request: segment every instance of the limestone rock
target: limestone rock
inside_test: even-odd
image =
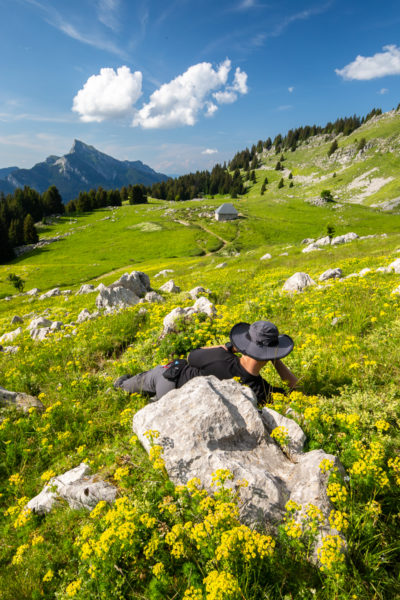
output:
[[[171,279],[162,286],[160,288],[161,291],[169,293],[180,293],[181,289],[180,290],[179,286],[176,286],[174,281]]]
[[[113,308],[125,308],[129,306],[133,306],[138,303],[140,298],[132,291],[124,287],[120,286],[121,287],[111,287],[101,290],[96,299],[96,306],[100,309],[105,309],[109,310]]]
[[[228,263],[225,262],[221,263],[215,266],[215,269],[223,268],[227,266],[227,264]]]
[[[301,241],[302,246],[303,245],[305,244],[307,245],[311,244],[315,242],[315,239],[313,238],[306,238]]]
[[[207,291],[204,287],[200,286],[196,286],[196,287],[192,289],[188,292],[192,299],[196,300],[198,296],[203,293],[206,293]]]
[[[210,317],[214,317],[216,314],[216,309],[209,299],[203,296],[200,296],[196,301],[193,307],[194,312],[199,313],[204,313]]]
[[[264,255],[259,259],[262,260],[267,260],[272,258],[271,254],[268,253]]]
[[[321,247],[326,246],[331,244],[331,238],[328,236],[326,236],[322,238],[316,240],[315,243],[318,247]]]
[[[19,327],[18,328],[10,332],[3,334],[0,338],[0,343],[9,342],[11,342],[22,333],[22,329],[23,328]]]
[[[79,314],[77,318],[77,322],[80,323],[81,323],[91,318],[91,315],[88,309],[84,308]]]
[[[150,291],[152,292],[147,292],[144,298],[145,301],[151,303],[161,303],[165,302],[165,299],[161,295],[154,291]]]
[[[44,317],[39,317],[37,318],[32,320],[29,325],[28,328],[29,331],[40,328],[48,328],[51,326],[52,322]]]
[[[25,295],[30,296],[34,296],[38,294],[41,290],[38,288],[33,288],[25,293]]]
[[[79,466],[72,469],[59,476],[51,478],[49,482],[38,495],[29,501],[26,507],[35,513],[42,515],[50,512],[59,497],[67,501],[70,507],[74,509],[78,509],[85,508],[89,510],[93,509],[99,501],[103,500],[110,503],[114,501],[117,495],[117,488],[95,476],[90,476],[90,468],[85,463],[81,463]]]
[[[42,294],[39,298],[39,300],[42,300],[56,296],[60,296],[61,294],[61,292],[59,288],[57,287],[52,289],[47,292]]]
[[[367,273],[371,272],[371,269],[369,268],[365,268],[363,269],[359,272],[359,276],[362,277],[364,277]]]
[[[28,394],[11,391],[5,389],[0,386],[0,407],[14,407],[23,412],[28,412],[30,408],[34,407],[41,411],[45,409],[42,402],[35,397]]]
[[[110,289],[115,288],[121,287],[131,291],[140,298],[144,297],[147,292],[152,290],[151,289],[149,277],[145,273],[138,271],[132,271],[130,274],[128,273],[123,274],[116,282],[112,283],[109,287]]]
[[[306,440],[306,436],[300,426],[293,419],[285,417],[276,411],[265,406],[262,410],[261,416],[264,424],[269,434],[277,427],[284,427],[287,429],[289,438],[288,449],[291,455],[295,455],[303,452],[304,444]]]
[[[396,273],[400,273],[400,258],[395,260],[391,263],[390,263],[388,267],[390,271],[394,271]]]
[[[187,315],[186,309],[179,307],[174,308],[169,314],[167,314],[163,321],[163,330],[162,337],[174,330],[175,324],[178,319],[184,319]]]
[[[311,243],[311,244],[305,247],[302,251],[302,253],[308,253],[314,251],[320,250],[321,248],[314,243]]]
[[[61,328],[65,325],[60,321],[53,321],[51,324],[50,329],[53,331],[57,331],[61,330]]]
[[[20,324],[24,322],[22,318],[20,316],[16,315],[12,317],[11,321],[11,325],[18,324]]]
[[[66,290],[61,291],[61,295],[66,296],[67,296],[71,295],[72,291],[73,290],[68,289]]]
[[[18,352],[19,348],[19,346],[0,346],[0,351],[7,353],[14,354]]]
[[[154,274],[154,278],[165,277],[167,277],[169,274],[175,272],[171,269],[166,269],[162,270],[155,275]]]
[[[359,237],[356,233],[352,232],[346,234],[332,238],[331,243],[331,245],[336,245],[350,242],[358,238]]]
[[[91,293],[95,291],[94,285],[90,284],[83,284],[78,291],[77,293],[76,291],[76,295],[79,295]]]
[[[301,272],[297,272],[288,279],[283,286],[283,290],[291,292],[301,291],[307,287],[315,285],[315,283],[308,274]]]
[[[340,268],[336,268],[332,269],[329,269],[319,276],[319,281],[325,281],[329,279],[333,278],[337,279],[342,277],[343,273],[341,269]]]
[[[376,272],[379,272],[388,273],[392,270],[388,267],[378,267],[376,270]]]
[[[47,335],[52,331],[50,327],[42,327],[38,328],[35,328],[30,330],[30,335],[33,340],[40,341],[44,340]]]
[[[184,484],[193,477],[199,477],[208,492],[212,491],[211,476],[218,469],[229,469],[236,479],[246,479],[250,485],[241,489],[241,518],[245,523],[252,524],[263,522],[275,525],[284,515],[286,502],[290,499],[306,507],[310,502],[318,507],[327,519],[332,508],[326,493],[328,474],[320,472],[319,465],[323,459],[330,459],[340,468],[337,458],[320,450],[296,455],[296,462],[288,459],[266,431],[260,414],[255,406],[255,398],[250,389],[232,380],[220,381],[212,376],[194,378],[179,389],[171,391],[155,403],[146,406],[134,415],[133,428],[146,450],[150,450],[150,444],[144,433],[150,429],[160,433],[157,443],[163,447],[165,465],[170,478],[176,484]],[[331,531],[327,522],[320,530],[319,538]],[[269,413],[268,422],[279,418]],[[298,438],[296,447],[300,448],[301,442]]]

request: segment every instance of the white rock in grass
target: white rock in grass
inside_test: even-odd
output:
[[[0,347],[2,352],[13,354],[17,353],[19,349],[19,346],[6,346],[2,347],[2,346]]]
[[[357,273],[352,273],[348,275],[343,279],[348,279],[356,277],[359,277],[359,274]]]
[[[42,294],[39,298],[39,300],[43,300],[49,298],[62,295],[61,294],[61,292],[59,288],[57,287],[52,289],[47,292]]]
[[[161,303],[165,302],[165,301],[164,297],[154,291],[150,291],[152,292],[147,292],[144,298],[145,301],[151,303]]]
[[[343,273],[341,269],[339,268],[335,268],[333,269],[329,269],[322,274],[319,278],[319,281],[324,281],[333,278],[337,279],[342,277]]]
[[[19,327],[18,328],[10,332],[3,334],[0,338],[0,343],[11,342],[15,340],[15,338],[22,334],[22,329],[23,328]]]
[[[72,509],[80,509],[84,508],[90,510],[94,508],[99,501],[105,501],[111,503],[115,501],[117,494],[117,489],[110,484],[98,478],[98,476],[90,476],[90,468],[85,463],[81,463],[79,466],[72,469],[59,476],[51,478],[49,482],[38,495],[30,500],[25,507],[40,515],[49,513],[57,502],[58,498],[64,499]]]
[[[358,238],[359,237],[356,233],[352,232],[339,236],[334,237],[331,241],[331,245],[337,245],[350,242]]]
[[[30,335],[33,340],[40,341],[44,340],[47,335],[52,331],[50,327],[42,327],[38,328],[32,329],[30,331]]]
[[[198,294],[206,293],[207,291],[204,287],[200,286],[198,286],[192,289],[188,292],[191,297],[191,298],[195,300],[200,295]]]
[[[87,308],[84,308],[79,314],[77,318],[77,322],[80,323],[81,323],[91,318],[91,314]]]
[[[66,296],[67,296],[71,295],[72,291],[73,290],[68,289],[66,290],[61,291],[61,295]]]
[[[376,272],[388,273],[392,270],[388,267],[378,267],[376,270]]]
[[[390,271],[392,271],[396,273],[400,273],[400,258],[395,260],[391,263],[390,263],[388,267]]]
[[[221,263],[215,266],[215,269],[218,269],[223,268],[227,266],[227,264],[228,263],[224,262],[222,263]]]
[[[307,287],[315,285],[315,281],[307,274],[302,272],[297,272],[288,279],[283,286],[283,290],[291,292],[301,291]]]
[[[300,426],[292,419],[286,417],[271,408],[264,407],[261,414],[264,424],[269,434],[277,427],[285,427],[288,432],[288,436],[289,440],[288,445],[288,449],[291,454],[297,454],[303,452],[306,436]]]
[[[174,270],[170,269],[165,269],[163,270],[162,270],[155,275],[154,274],[154,278],[165,277],[167,277],[169,274],[174,272]]]
[[[371,269],[369,268],[365,268],[363,269],[359,272],[359,276],[362,277],[364,277],[367,273],[371,272]]]
[[[53,321],[50,327],[51,330],[54,331],[59,331],[64,326],[63,322],[59,321]]]
[[[130,273],[126,273],[121,276],[118,280],[109,286],[109,288],[116,288],[121,287],[125,288],[133,293],[140,298],[144,297],[147,292],[152,290],[151,289],[149,277],[145,273],[137,271],[133,271]]]
[[[114,287],[110,288],[104,288],[98,295],[96,299],[96,304],[97,308],[102,309],[124,308],[136,305],[140,299],[133,291],[124,287]]]
[[[313,243],[308,246],[305,247],[302,251],[302,253],[307,253],[320,250],[322,249],[314,243]]]
[[[272,258],[272,255],[268,253],[264,255],[259,259],[262,260],[267,260]]]
[[[34,296],[38,294],[41,290],[38,288],[33,288],[25,293],[25,295],[30,296]]]
[[[331,244],[331,238],[328,236],[321,238],[316,240],[315,243],[318,247],[321,247],[326,246]]]
[[[193,306],[193,310],[197,313],[204,313],[210,317],[213,318],[216,314],[216,309],[209,299],[203,296],[202,296],[198,298]]]
[[[306,238],[301,241],[301,243],[302,245],[307,244],[307,245],[311,244],[315,242],[315,239],[313,238]]]
[[[83,284],[78,291],[77,293],[76,291],[76,295],[79,295],[91,293],[95,291],[94,285],[90,284]]]
[[[283,518],[287,501],[292,500],[305,508],[309,503],[317,506],[322,512],[326,520],[319,530],[317,536],[317,546],[321,544],[322,536],[333,532],[327,523],[332,507],[326,492],[329,474],[322,472],[319,466],[323,459],[331,460],[337,468],[343,470],[336,457],[319,450],[301,453],[302,438],[293,420],[293,425],[282,420],[294,435],[293,444],[298,451],[290,461],[267,432],[262,417],[255,406],[256,400],[250,389],[232,380],[221,381],[213,376],[193,378],[181,388],[170,391],[157,402],[149,404],[135,414],[133,418],[133,429],[148,453],[151,445],[144,433],[150,429],[159,431],[157,442],[164,448],[163,457],[169,477],[176,484],[185,484],[194,477],[198,477],[208,492],[212,492],[212,474],[219,469],[227,469],[233,473],[235,481],[246,479],[248,486],[240,489],[240,519],[248,525],[261,524],[274,526]],[[272,418],[281,419],[271,413],[266,417],[271,428]]]
[[[174,308],[169,314],[167,314],[163,321],[163,328],[162,337],[174,330],[177,320],[187,318],[187,313],[186,309],[179,307]]]
[[[37,318],[32,320],[29,325],[28,328],[29,331],[40,328],[48,328],[51,326],[52,322],[51,320],[47,319],[44,317],[39,317]]]
[[[162,286],[160,288],[161,291],[169,293],[180,293],[181,289],[175,284],[174,280],[171,279]]]

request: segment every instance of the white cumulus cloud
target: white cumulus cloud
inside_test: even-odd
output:
[[[289,94],[290,92],[291,94],[294,90],[294,87],[292,86],[288,87]]]
[[[386,94],[389,90],[386,88],[381,88],[378,92],[378,94],[382,95]]]
[[[215,149],[208,148],[204,150],[203,149],[202,154],[207,155],[212,155],[218,153],[218,151],[219,150]]]
[[[139,71],[132,73],[128,67],[123,66],[118,68],[116,72],[111,68],[102,68],[99,75],[92,75],[74,97],[72,110],[79,114],[81,120],[85,122],[101,122],[108,119],[119,118],[124,117],[132,113],[134,104],[142,94],[142,73]]]
[[[383,47],[383,52],[374,55],[370,57],[366,57],[358,55],[355,60],[347,65],[342,69],[335,69],[335,72],[344,79],[351,80],[369,80],[389,75],[396,75],[400,74],[400,48],[395,45],[388,45]]]
[[[187,125],[192,126],[197,122],[200,114],[210,117],[217,111],[218,107],[211,99],[211,95],[219,103],[234,102],[237,98],[236,92],[247,93],[247,74],[236,68],[233,84],[228,85],[228,79],[231,68],[231,61],[227,59],[215,69],[209,62],[204,62],[193,65],[184,72],[152,93],[149,100],[135,115],[133,122],[133,126],[140,126],[145,129],[158,128],[168,128]],[[213,93],[214,89],[219,91]]]

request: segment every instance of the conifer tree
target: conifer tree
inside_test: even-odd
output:
[[[27,214],[24,220],[23,227],[24,244],[34,244],[39,241],[39,237],[36,229],[34,223],[33,217],[29,214]]]
[[[281,178],[278,185],[278,189],[280,189],[280,188],[284,187],[284,182],[283,178]]]
[[[8,232],[8,237],[12,247],[23,245],[24,242],[23,227],[22,221],[19,219],[12,219],[10,225]]]

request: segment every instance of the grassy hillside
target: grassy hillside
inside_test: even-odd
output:
[[[221,204],[222,198],[180,203],[152,201],[146,206],[124,206],[71,219],[63,217],[41,231],[42,238],[71,232],[67,237],[0,268],[0,335],[13,330],[12,316],[24,317],[17,354],[0,353],[0,383],[7,389],[38,395],[46,407],[45,413],[6,411],[0,424],[0,598],[4,600],[48,598],[113,599],[145,599],[180,598],[202,600],[374,599],[384,600],[400,597],[398,532],[400,471],[399,442],[400,296],[391,292],[400,285],[399,274],[376,272],[400,256],[400,215],[369,208],[384,188],[360,204],[338,199],[341,205],[314,206],[304,201],[328,187],[337,195],[358,175],[378,167],[380,178],[395,177],[398,154],[389,150],[392,161],[367,149],[365,162],[357,159],[344,167],[325,159],[329,141],[315,140],[288,155],[285,162],[294,175],[294,188],[276,189],[281,173],[274,171],[275,155],[266,156],[248,196],[234,202],[243,217],[230,223],[219,223],[203,215]],[[307,437],[307,450],[321,448],[340,457],[347,477],[331,474],[332,521],[347,540],[347,553],[340,553],[340,541],[328,540],[319,565],[309,562],[316,513],[300,529],[293,524],[293,506],[279,528],[267,534],[239,530],[231,497],[223,485],[214,501],[203,497],[201,491],[174,489],[159,462],[150,460],[132,435],[131,416],[147,402],[144,397],[114,390],[111,383],[119,374],[140,372],[200,345],[224,343],[234,322],[268,319],[294,338],[295,350],[285,361],[300,379],[300,390],[288,397],[276,397],[274,407],[284,415],[289,407],[295,409]],[[140,313],[141,305],[78,325],[77,316],[84,307],[94,311],[96,294],[74,296],[83,281],[109,284],[130,269],[147,272],[156,291],[166,279],[153,277],[162,268],[174,269],[173,278],[183,291],[199,285],[209,288],[219,316],[214,320],[198,317],[161,341],[162,319],[175,307],[192,305],[184,293],[168,295],[165,304],[146,304],[147,314]],[[38,493],[49,478],[83,462],[120,489],[117,507],[98,506],[92,513],[71,510],[63,503],[43,518],[23,511],[26,501]],[[329,281],[293,296],[281,292],[284,281],[296,271],[308,272],[315,281],[328,267],[341,267],[345,276],[367,267],[372,270],[363,277]],[[351,231],[378,236],[304,254],[301,239],[326,235],[327,225],[334,226],[337,235]],[[25,279],[25,287],[72,289],[72,295],[41,300],[15,294],[5,277],[13,272]],[[400,126],[399,115],[387,115],[363,127],[363,136],[392,144]],[[65,323],[65,328],[40,342],[33,342],[25,328],[37,314]],[[313,173],[330,176],[329,182],[295,181]],[[271,365],[262,373],[272,384],[279,381]],[[259,191],[266,173],[270,182],[263,197]],[[338,146],[355,144],[356,132]],[[259,261],[267,251],[273,258]]]

